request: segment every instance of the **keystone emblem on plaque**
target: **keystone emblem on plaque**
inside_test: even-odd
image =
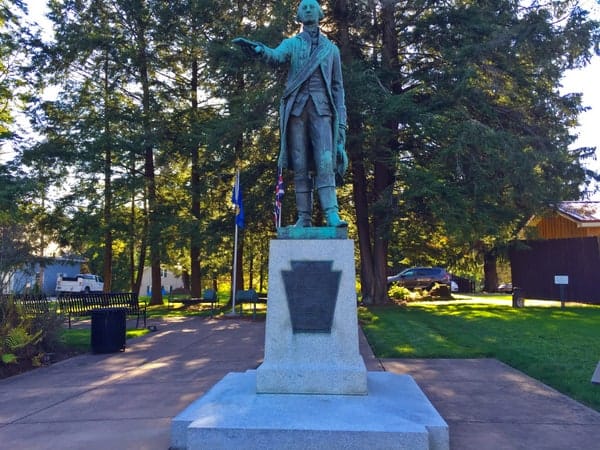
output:
[[[333,261],[291,261],[291,270],[283,270],[282,274],[292,325],[293,333],[330,333],[332,325],[341,276],[341,271],[332,271]]]

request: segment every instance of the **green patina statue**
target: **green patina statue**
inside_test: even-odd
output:
[[[280,63],[289,63],[289,74],[280,107],[281,148],[278,163],[278,167],[293,169],[298,217],[295,227],[312,227],[313,189],[316,188],[327,227],[347,227],[347,222],[340,219],[335,185],[340,183],[349,163],[344,149],[346,134],[346,111],[339,49],[320,30],[318,25],[323,16],[323,11],[316,0],[302,0],[298,8],[297,20],[303,24],[302,32],[281,42],[274,50],[261,43],[238,37],[232,41],[241,47],[247,54],[260,57],[269,62]]]

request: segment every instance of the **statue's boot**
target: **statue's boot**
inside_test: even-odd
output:
[[[313,197],[312,188],[310,179],[300,178],[302,179],[295,179],[296,198],[296,202],[298,217],[298,219],[294,226],[297,227],[312,227],[312,219]]]
[[[347,227],[348,223],[340,218],[335,188],[334,186],[318,187],[318,193],[320,202],[326,221],[326,226],[331,227]]]
[[[313,199],[312,192],[296,192],[296,200],[298,216],[298,219],[294,226],[297,227],[312,227],[312,205]]]

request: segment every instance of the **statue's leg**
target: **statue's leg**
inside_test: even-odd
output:
[[[312,180],[309,175],[308,166],[308,154],[307,149],[308,143],[307,136],[305,114],[299,116],[291,116],[288,125],[288,146],[294,172],[294,183],[297,209],[298,219],[295,225],[297,227],[312,227],[313,190]]]
[[[308,175],[299,177],[295,171],[294,174],[294,178],[296,202],[297,206],[298,220],[294,226],[299,227],[312,227],[312,217],[313,195],[312,180]]]
[[[316,168],[316,173],[315,182],[322,211],[326,221],[326,225],[330,227],[347,227],[347,222],[340,219],[335,184],[334,159],[332,153],[332,146],[331,116],[318,116],[312,107],[314,115],[312,113],[309,130]]]
[[[340,218],[335,186],[323,186],[317,188],[320,202],[326,221],[326,225],[330,227],[347,227],[348,223]]]

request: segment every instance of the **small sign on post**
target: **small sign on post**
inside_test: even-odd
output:
[[[591,382],[595,384],[600,384],[600,362],[599,362],[592,377]]]
[[[555,275],[554,278],[554,284],[559,285],[568,285],[569,283],[569,279],[568,275]]]
[[[560,293],[561,308],[565,308],[565,286],[569,284],[569,279],[568,275],[555,275],[554,278],[554,283],[555,285],[559,285]]]

